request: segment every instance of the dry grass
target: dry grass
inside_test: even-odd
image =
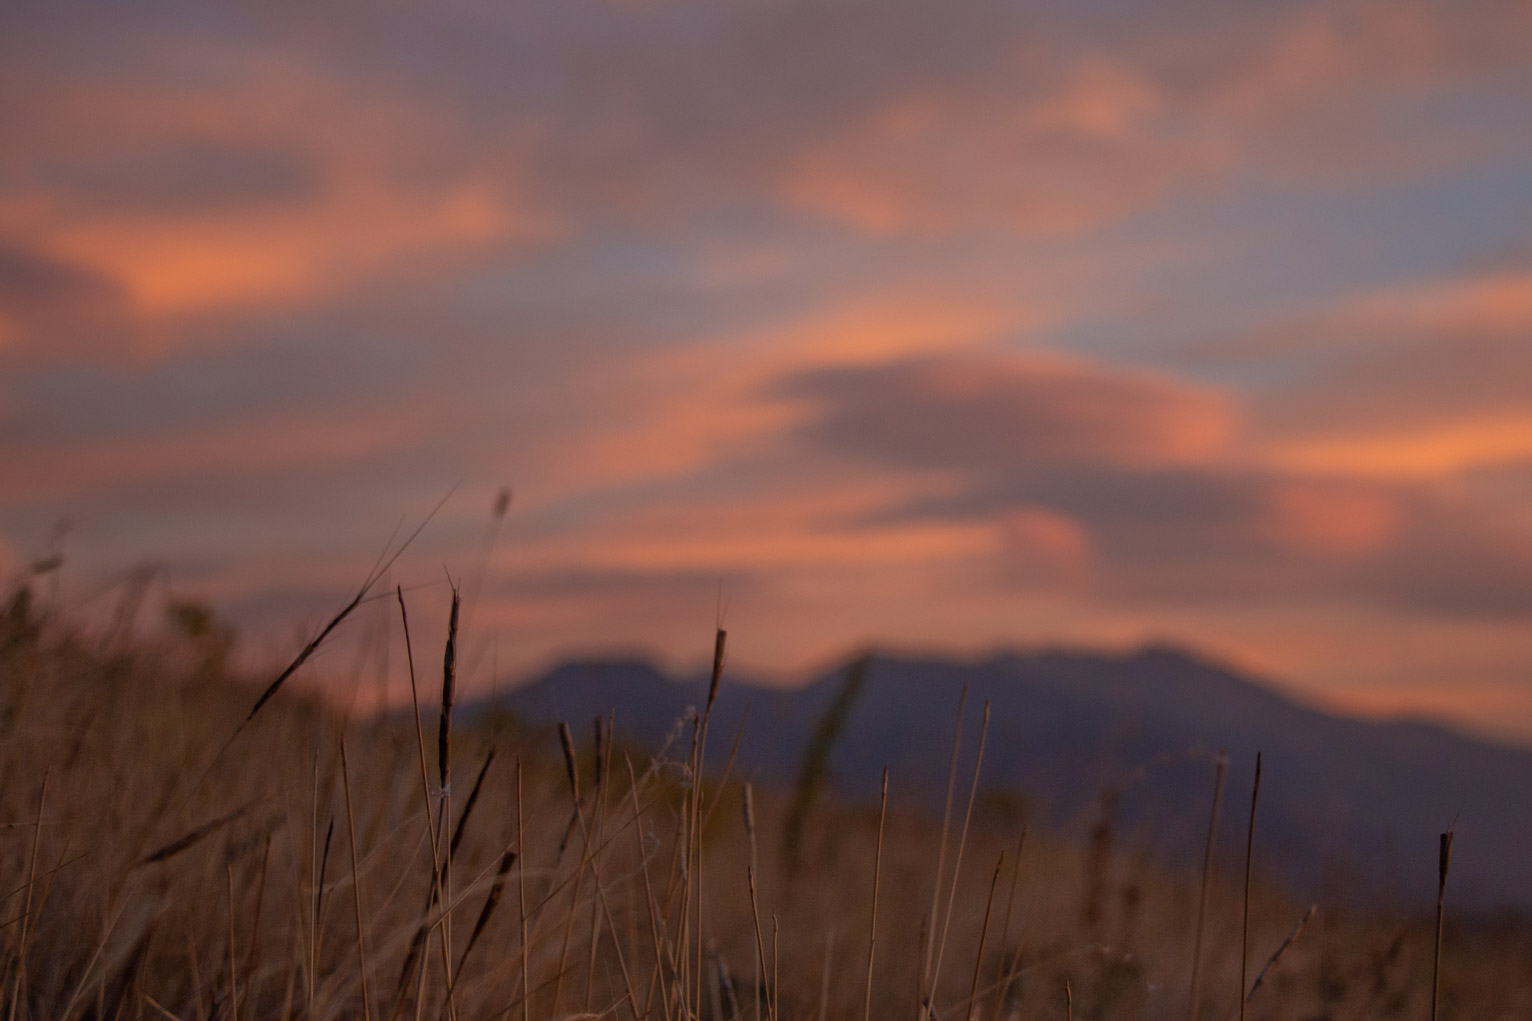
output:
[[[849,805],[748,788],[734,775],[701,776],[708,712],[684,720],[667,754],[627,756],[605,727],[592,742],[453,717],[455,652],[445,654],[436,776],[430,775],[419,718],[346,719],[290,689],[249,713],[260,690],[184,644],[105,654],[87,637],[8,623],[0,637],[0,912],[0,973],[12,1018],[447,1018],[892,1019],[951,1018],[1184,1018],[1202,901],[1202,872],[1151,865],[1106,835],[1086,848],[973,811],[972,776],[956,828],[925,817],[890,791],[885,805]],[[1249,954],[1268,965],[1247,1008],[1251,1018],[1429,1017],[1432,1007],[1436,936],[1431,917],[1320,906],[1312,922],[1286,942],[1305,912],[1255,871],[1249,899]],[[1532,1018],[1532,936],[1522,923],[1470,925],[1454,917],[1449,896],[1441,953],[1440,1012],[1444,1018]],[[1239,1013],[1244,879],[1237,862],[1222,862],[1209,877],[1198,1013],[1220,1021]],[[450,797],[452,772],[478,777],[470,790]]]

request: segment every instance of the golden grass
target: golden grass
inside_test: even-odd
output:
[[[456,651],[446,641],[436,777],[429,774],[420,716],[347,719],[294,689],[247,711],[262,689],[177,645],[111,652],[55,623],[0,634],[0,961],[9,1016],[39,1019],[500,1018],[802,1019],[1184,1018],[1202,930],[1194,1013],[1224,1021],[1242,1010],[1243,933],[1262,968],[1245,1008],[1253,1019],[1429,1017],[1439,994],[1441,1018],[1532,1018],[1532,935],[1523,923],[1467,924],[1444,902],[1441,950],[1430,916],[1320,904],[1313,918],[1255,870],[1245,917],[1244,875],[1233,861],[1204,870],[1153,865],[1109,833],[1089,848],[975,809],[974,781],[959,826],[931,819],[890,791],[874,806],[753,788],[731,774],[702,775],[710,705],[682,723],[689,745],[680,758],[625,755],[607,725],[584,747],[569,731],[520,730],[503,722],[454,720]],[[480,764],[465,798],[451,798],[452,760]],[[723,674],[724,636],[718,633],[709,703]]]

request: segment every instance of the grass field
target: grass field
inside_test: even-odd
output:
[[[1246,900],[1243,861],[1219,861],[1210,875],[1195,1006],[1191,998],[1202,863],[1153,864],[1107,827],[1081,845],[1024,826],[1013,814],[969,811],[976,778],[955,775],[946,822],[889,794],[885,807],[747,787],[730,770],[697,778],[702,745],[726,747],[734,735],[707,732],[706,710],[677,722],[673,742],[659,754],[624,743],[621,728],[574,720],[565,732],[521,729],[507,716],[451,726],[456,651],[446,635],[413,635],[413,669],[421,713],[348,719],[307,692],[229,670],[223,637],[182,613],[179,638],[123,644],[42,618],[16,597],[0,622],[0,839],[5,841],[0,967],[6,1015],[31,1018],[511,1018],[1114,1018],[1226,1020],[1302,919],[1307,922],[1249,997],[1246,1017],[1300,1019],[1431,1018],[1435,919],[1390,908],[1298,903],[1257,874],[1249,894],[1248,953],[1241,955]],[[1439,1016],[1465,1019],[1532,1018],[1532,930],[1520,922],[1453,919],[1449,881]],[[1226,791],[1224,812],[1249,812],[1250,791]]]

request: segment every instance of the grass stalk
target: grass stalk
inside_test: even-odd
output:
[[[981,927],[965,1017],[970,1021],[975,1021],[975,1005],[978,993],[985,945],[995,894],[1004,864],[1005,855],[1003,850],[997,860],[993,874]]]
[[[1223,787],[1227,764],[1227,757],[1221,749],[1216,760],[1214,793],[1201,870],[1201,877],[1193,949],[1192,969],[1187,1014],[1188,1021],[1197,1021],[1200,1010],[1200,993],[1201,965],[1206,913]]]
[[[519,894],[520,954],[521,979],[523,994],[522,1005],[523,1021],[531,1021],[531,1005],[532,989],[530,985],[530,951],[528,937],[528,923],[526,895],[526,856],[524,838],[523,789],[523,772],[522,763],[518,755],[516,763],[516,836],[519,861],[517,866]]]
[[[352,874],[353,899],[357,932],[357,946],[362,1002],[362,1014],[365,1021],[371,1018],[368,979],[368,962],[365,940],[366,927],[363,916],[355,823],[346,744],[343,736],[340,745],[343,783],[345,794]]]
[[[230,994],[230,1017],[237,1021],[239,1017],[239,1010],[236,957],[236,935],[233,872],[233,863],[225,863],[227,890],[228,914],[228,955]]]
[[[1001,974],[997,976],[995,984],[997,995],[993,1009],[995,1016],[999,1016],[1008,998],[1016,963],[1009,956],[1009,938],[1023,852],[1028,832],[1027,826],[1023,825],[1018,839],[1015,856],[1013,861],[1011,881],[1007,899],[1007,907],[1003,922],[1000,943],[1000,954],[998,966],[1001,970]]]
[[[1250,1002],[1257,991],[1261,988],[1269,974],[1273,972],[1284,956],[1297,940],[1317,911],[1317,905],[1311,904],[1287,937],[1271,956],[1256,977],[1245,996],[1245,1002]]]
[[[256,972],[257,956],[260,938],[272,836],[268,834],[264,842],[262,856],[256,886],[256,901],[251,928],[250,942],[246,952],[244,970],[247,977],[247,1001],[252,1001],[254,996],[253,986],[253,978]],[[237,1013],[233,1021],[238,1021]]]
[[[40,788],[27,874],[26,893],[19,937],[17,954],[16,975],[12,990],[10,1006],[8,1017],[16,1019],[18,1002],[26,973],[26,961],[33,902],[33,889],[37,879],[36,866],[47,797],[47,791],[51,770],[45,769]]]
[[[443,656],[443,670],[438,735],[438,761],[441,795],[437,831],[440,838],[445,840],[451,813],[451,739],[456,679],[458,632],[461,603],[460,590],[452,584],[447,638]],[[443,915],[440,928],[445,985],[447,989],[449,1018],[456,1019],[456,1008],[453,995],[451,910]],[[440,903],[445,906],[452,903],[452,858],[450,843],[439,856]]]
[[[665,986],[662,970],[664,955],[663,941],[660,930],[660,910],[655,893],[649,868],[649,853],[644,844],[643,811],[638,800],[638,782],[629,759],[626,764],[630,782],[629,793],[635,826],[639,857],[655,964],[653,975],[645,995],[645,1004],[641,1017],[649,1017],[656,991],[663,993]],[[669,1009],[667,997],[661,1011]]]
[[[758,868],[756,821],[754,808],[753,785],[748,782],[743,785],[742,804],[742,816],[748,843],[748,867],[752,875]],[[764,976],[758,963],[754,967],[752,993],[752,998],[755,1021],[760,1020],[760,987]]]
[[[750,897],[759,972],[763,977],[769,972],[765,955],[763,935],[761,928],[759,906],[756,885],[756,877],[754,868],[750,866],[747,870],[747,880]],[[768,1018],[772,1021],[776,1019],[774,1000],[776,991],[774,985],[767,990],[766,999]]]
[[[917,1017],[923,1021],[929,1010],[930,995],[928,985],[935,945],[934,933],[945,872],[946,849],[950,825],[962,731],[969,686],[965,684],[961,690],[952,743],[942,822],[938,843],[936,869],[930,910],[927,917],[923,959],[917,991]]]
[[[984,703],[980,738],[977,750],[971,787],[955,856],[947,905],[943,920],[931,976],[931,985],[927,995],[934,1002],[939,984],[944,953],[956,899],[963,858],[979,784],[990,718],[990,703],[987,698]]]
[[[312,785],[308,856],[309,860],[308,874],[310,889],[307,906],[312,905],[314,909],[304,911],[304,922],[308,930],[305,983],[305,999],[306,1013],[312,1017],[314,1010],[314,998],[317,975],[317,944],[318,940],[317,911],[319,883],[318,850],[318,804],[319,770],[318,751],[314,756],[312,771]]]
[[[589,833],[584,823],[577,759],[572,734],[567,722],[560,720],[557,728],[570,790],[571,807],[570,832],[578,825],[582,838],[580,857],[575,870],[575,881],[569,910],[566,915],[553,996],[552,1011],[557,1012],[560,1002],[564,976],[568,966],[568,958],[577,909],[582,891],[586,859],[589,853]]]
[[[870,1021],[874,971],[874,963],[877,941],[877,922],[888,792],[888,768],[884,767],[881,780],[880,811],[873,878],[873,886],[864,1000],[864,1021]]]
[[[1245,860],[1241,943],[1240,952],[1240,985],[1239,1020],[1245,1021],[1248,964],[1250,897],[1254,833],[1262,767],[1261,754],[1257,752],[1247,836],[1247,844]]]
[[[1451,828],[1439,836],[1439,877],[1436,910],[1431,1003],[1431,1013],[1432,1021],[1437,1021],[1439,1014],[1441,965],[1444,925],[1445,891],[1450,865],[1451,851],[1454,834]]]
[[[780,960],[779,944],[780,930],[780,925],[777,913],[773,912],[772,918],[773,928],[772,979],[770,994],[772,1007],[771,1014],[773,1021],[777,1018],[780,990],[779,972]]]
[[[822,959],[819,1004],[816,1014],[817,1021],[824,1021],[828,1018],[829,1002],[836,936],[833,920],[826,926],[825,946]]]
[[[438,835],[441,828],[434,821],[418,683],[414,666],[411,635],[402,587],[396,586],[396,594],[405,646],[411,697],[411,706],[417,748],[422,800],[422,819],[425,837],[430,848],[432,865],[430,893],[425,911],[401,970],[390,1020],[395,1021],[403,1008],[410,978],[429,935],[426,919],[435,903],[444,903],[442,885],[443,867]],[[450,951],[446,931],[438,929],[439,945],[445,975],[451,976]],[[417,981],[417,1014],[424,983],[423,961]]]

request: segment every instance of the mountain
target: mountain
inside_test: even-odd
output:
[[[1333,715],[1298,703],[1255,681],[1172,648],[1151,647],[1123,656],[1067,651],[1001,654],[974,661],[873,655],[865,659],[864,681],[830,757],[831,776],[844,796],[874,797],[882,767],[889,767],[891,790],[939,803],[945,785],[959,700],[967,687],[962,776],[969,777],[986,699],[991,713],[980,784],[991,800],[1024,805],[1030,817],[1065,830],[1089,828],[1102,815],[1104,791],[1114,792],[1114,819],[1134,843],[1170,860],[1197,861],[1205,835],[1218,749],[1230,755],[1220,839],[1224,848],[1241,850],[1256,752],[1264,757],[1256,846],[1265,863],[1282,871],[1300,891],[1319,896],[1339,883],[1349,896],[1389,896],[1412,902],[1435,895],[1437,834],[1456,826],[1451,890],[1456,903],[1484,908],[1532,907],[1532,751],[1489,744],[1423,722],[1373,722]],[[657,748],[689,708],[705,701],[706,678],[671,678],[639,659],[566,663],[500,697],[500,704],[533,726],[564,719],[588,734],[591,718],[614,710],[620,737]],[[795,689],[743,683],[726,676],[713,714],[710,765],[720,766],[744,721],[735,770],[762,783],[792,784],[812,729],[847,682],[850,663]],[[684,733],[671,754],[686,755]]]

